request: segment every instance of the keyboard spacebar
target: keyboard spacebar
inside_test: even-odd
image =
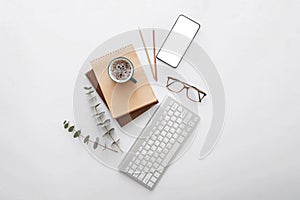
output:
[[[162,164],[165,168],[169,163],[170,161],[173,157],[177,150],[180,146],[180,143],[176,142],[171,149],[167,155],[164,159],[162,163]]]

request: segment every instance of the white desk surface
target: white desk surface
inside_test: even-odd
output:
[[[299,157],[300,145],[299,123],[300,109],[299,47],[300,43],[300,1],[269,0],[239,1],[204,0],[128,1],[50,1],[46,2],[30,0],[26,1],[14,1],[2,0],[0,8],[0,111],[1,134],[0,145],[0,199],[13,200],[107,199],[235,199],[300,199],[300,161]],[[93,159],[80,144],[64,131],[61,124],[64,119],[73,119],[72,97],[75,80],[81,65],[92,50],[111,36],[140,27],[151,27],[170,28],[176,18],[181,12],[200,22],[202,26],[196,40],[212,58],[223,80],[227,103],[227,116],[222,138],[210,156],[203,160],[198,160],[199,148],[195,143],[185,156],[169,168],[156,189],[150,192],[121,174],[103,166]]]

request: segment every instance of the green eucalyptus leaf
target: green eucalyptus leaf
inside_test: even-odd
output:
[[[104,133],[103,137],[107,135],[108,134],[109,134],[114,131],[114,128],[109,129],[107,132]]]
[[[90,86],[85,86],[84,88],[85,90],[89,90],[93,88]]]
[[[88,92],[85,94],[87,95],[91,94],[95,91],[92,90]]]
[[[102,103],[99,103],[95,105],[95,109],[96,108]]]
[[[99,138],[97,137],[95,142],[94,143],[93,147],[95,150],[98,146],[99,142]]]
[[[120,139],[117,140],[112,142],[111,146],[115,145],[119,143]]]
[[[77,130],[74,134],[73,137],[76,138],[80,136],[81,132],[81,130]]]
[[[67,124],[64,124],[64,128],[67,129],[69,126],[69,122],[65,123]]]
[[[93,116],[97,117],[101,117],[106,113],[103,111],[99,113],[97,113]]]
[[[90,136],[91,135],[87,135],[84,139],[84,143],[88,144]]]
[[[69,127],[68,131],[71,132],[73,131],[75,127],[74,128],[74,124],[73,126]]]
[[[107,119],[103,122],[101,122],[96,125],[100,126],[104,126],[109,124],[110,123],[110,119]]]

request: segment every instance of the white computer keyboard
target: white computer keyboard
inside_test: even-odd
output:
[[[199,116],[194,113],[182,105],[171,97],[167,97],[162,103],[135,142],[119,166],[119,170],[123,172],[133,179],[149,189],[152,190],[162,176],[162,175],[186,139],[196,127],[200,119]]]

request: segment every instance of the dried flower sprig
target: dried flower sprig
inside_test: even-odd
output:
[[[93,144],[93,148],[96,149],[97,149],[98,146],[102,147],[103,149],[102,148],[103,151],[107,149],[108,150],[118,153],[118,151],[109,147],[108,148],[105,142],[104,145],[99,142],[99,137],[96,137],[95,141],[94,141],[90,139],[90,135],[83,135],[81,131],[82,130],[76,130],[75,125],[70,125],[70,122],[66,120],[63,123],[64,128],[69,132],[72,133],[74,138],[82,138],[84,143],[88,144],[91,143]]]
[[[112,140],[111,146],[116,146],[123,154],[123,151],[120,146],[119,143],[120,139],[115,139],[112,134],[112,133],[114,130],[114,128],[110,128],[110,119],[104,119],[104,117],[105,111],[98,111],[98,107],[102,104],[100,103],[99,102],[92,106],[92,107],[94,111],[94,115],[93,116],[95,117],[97,124],[98,127],[101,127],[105,129],[105,134],[104,132],[103,137],[107,136],[108,137]],[[96,99],[96,96],[95,91],[92,86],[85,86],[84,88],[86,92],[85,94],[89,97],[89,101],[92,102]]]

